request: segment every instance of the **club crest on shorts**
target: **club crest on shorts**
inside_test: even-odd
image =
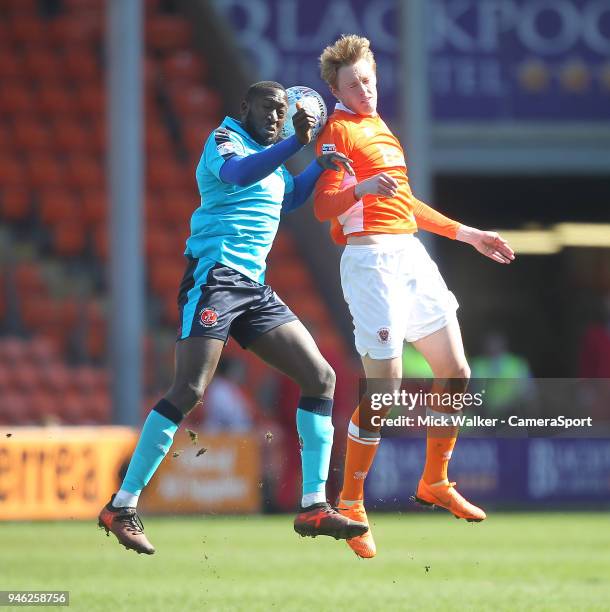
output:
[[[382,344],[387,344],[390,338],[390,329],[386,327],[382,327],[377,331],[377,335],[379,340]]]
[[[201,325],[205,327],[212,327],[216,325],[218,321],[218,314],[215,308],[211,307],[206,307],[200,312],[199,319]]]

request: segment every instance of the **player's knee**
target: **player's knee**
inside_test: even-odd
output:
[[[319,375],[319,380],[318,382],[321,388],[321,392],[320,395],[326,397],[332,397],[334,393],[336,381],[336,375],[334,370],[329,364],[325,362],[321,368]]]
[[[318,397],[333,397],[335,388],[336,378],[335,372],[329,364],[325,361],[321,361],[316,367],[311,369],[308,373],[307,379],[302,381],[300,384],[303,395]]]
[[[451,378],[453,382],[454,391],[459,393],[461,392],[465,392],[468,386],[470,379],[471,375],[471,371],[469,366],[465,361],[464,363],[456,364],[449,378]]]
[[[185,416],[202,400],[205,389],[205,385],[185,382],[184,383],[174,384],[170,389],[166,395],[166,399],[176,406]]]
[[[463,380],[466,384],[470,381],[471,375],[471,371],[470,367],[466,361],[457,367],[457,372],[455,378]]]

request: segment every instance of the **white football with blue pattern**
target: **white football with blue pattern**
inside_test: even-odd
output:
[[[293,86],[286,90],[288,101],[288,110],[285,123],[281,132],[281,137],[285,139],[294,134],[294,127],[292,121],[293,115],[297,112],[296,103],[301,102],[302,106],[313,114],[316,118],[316,123],[313,129],[312,138],[315,138],[324,126],[327,120],[327,109],[324,100],[320,94],[311,88],[304,86]]]

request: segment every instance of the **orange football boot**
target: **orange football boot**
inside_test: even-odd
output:
[[[345,540],[350,548],[354,551],[356,555],[362,558],[373,558],[376,554],[376,546],[368,521],[367,515],[362,501],[359,501],[352,505],[348,506],[340,500],[337,509],[342,515],[354,521],[366,524],[370,528],[364,534]]]
[[[467,501],[463,496],[459,494],[455,488],[455,482],[444,481],[430,485],[425,483],[422,478],[419,482],[415,496],[412,499],[419,504],[430,507],[438,506],[447,510],[453,514],[458,519],[462,518],[470,522],[482,522],[486,517],[486,513],[481,509]]]

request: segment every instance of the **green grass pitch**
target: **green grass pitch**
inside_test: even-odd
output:
[[[610,605],[610,524],[606,514],[493,514],[482,524],[469,524],[437,511],[433,514],[379,514],[371,516],[379,554],[374,560],[358,560],[343,542],[328,538],[302,539],[292,531],[292,516],[144,518],[147,534],[158,549],[154,557],[140,556],[119,546],[113,536],[109,538],[92,522],[0,523],[0,589],[70,590],[71,610],[172,612],[185,610],[335,610],[494,610],[607,610]]]

